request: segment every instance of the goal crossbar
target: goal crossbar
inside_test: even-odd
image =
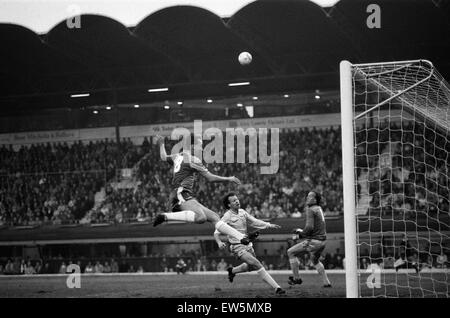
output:
[[[413,111],[421,115],[424,119],[433,121],[441,130],[450,131],[450,125],[448,121],[440,120],[438,118],[428,117],[429,114],[420,108],[416,108],[412,102],[405,97],[405,94],[422,84],[428,81],[432,81],[434,76],[440,84],[447,88],[441,91],[446,95],[445,97],[450,103],[450,96],[446,92],[450,91],[450,85],[446,82],[435,68],[432,62],[425,60],[412,60],[412,61],[381,63],[353,64],[353,66],[355,73],[355,78],[359,81],[366,81],[367,85],[371,87],[375,90],[379,90],[379,93],[384,95],[384,100],[368,109],[356,115],[355,120],[359,119],[393,100],[397,100],[411,111]],[[377,76],[380,76],[394,73],[414,65],[415,64],[428,65],[428,75],[408,87],[396,92],[389,88],[384,84],[376,79]],[[368,74],[361,70],[361,68],[366,67],[380,65],[401,65],[398,67],[390,70]]]

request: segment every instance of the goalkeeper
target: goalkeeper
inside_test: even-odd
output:
[[[320,257],[326,245],[326,238],[325,221],[321,205],[321,196],[318,192],[312,191],[308,193],[306,200],[306,224],[304,229],[296,229],[294,232],[301,241],[287,250],[287,252],[293,275],[294,276],[290,276],[288,282],[290,285],[301,284],[302,280],[299,274],[299,266],[298,257],[308,252],[316,269],[322,278],[324,287],[331,287],[331,284],[328,278],[323,265],[319,260]]]

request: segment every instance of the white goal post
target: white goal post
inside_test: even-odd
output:
[[[346,294],[348,298],[364,297],[449,297],[449,275],[445,256],[449,253],[450,233],[449,223],[450,177],[450,87],[429,60],[412,60],[407,61],[354,64],[344,60],[340,64],[340,76],[343,186],[345,247]],[[390,258],[397,261],[389,274],[380,278],[376,289],[371,287],[363,273],[369,273],[372,264],[383,272],[387,268]],[[439,269],[440,276],[431,274],[423,268],[433,269],[436,265]]]

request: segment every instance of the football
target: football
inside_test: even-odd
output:
[[[252,59],[252,55],[248,52],[241,52],[239,55],[238,59],[240,64],[243,65],[247,65],[251,63]]]

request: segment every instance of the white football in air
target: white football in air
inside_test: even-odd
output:
[[[238,59],[240,64],[243,65],[247,65],[251,63],[252,59],[252,55],[248,52],[241,52],[239,55]]]

